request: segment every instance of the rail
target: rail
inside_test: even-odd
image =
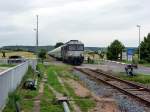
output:
[[[150,92],[149,92],[150,90],[147,88],[142,87],[144,86],[137,85],[127,81],[123,80],[120,79],[107,74],[102,72],[100,72],[93,70],[85,68],[74,68],[74,69],[79,71],[91,77],[93,77],[110,86],[118,90],[123,93],[136,99],[144,104],[148,106],[150,106]]]

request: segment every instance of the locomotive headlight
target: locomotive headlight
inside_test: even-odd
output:
[[[80,56],[84,57],[84,54],[80,54]]]
[[[70,53],[67,55],[71,56],[74,54]]]

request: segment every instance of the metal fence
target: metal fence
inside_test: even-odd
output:
[[[0,59],[0,64],[18,64],[26,61],[27,60],[37,60],[34,58],[30,59],[32,58],[29,59],[25,58],[15,59],[1,58]]]
[[[9,93],[14,91],[20,83],[23,77],[27,71],[28,70],[28,66],[31,65],[32,68],[35,69],[37,64],[37,61],[34,59],[30,60],[28,60],[25,62],[18,65],[14,67],[4,71],[0,73],[0,112],[1,112],[5,105],[7,101],[8,97],[8,95]]]
[[[6,59],[0,58],[0,64],[8,64],[8,59]]]

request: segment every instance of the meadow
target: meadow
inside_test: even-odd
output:
[[[14,56],[15,55],[20,56],[26,58],[35,58],[37,56],[35,54],[31,52],[21,51],[6,51],[5,55],[7,59],[9,56]],[[0,53],[0,57],[1,59],[3,54],[1,53]]]

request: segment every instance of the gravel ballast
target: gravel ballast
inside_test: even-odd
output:
[[[137,102],[134,100],[130,98],[126,95],[123,94],[109,86],[104,84],[104,83],[97,82],[97,81],[90,78],[86,75],[82,73],[75,70],[74,73],[75,76],[79,77],[80,80],[93,92],[97,95],[103,97],[109,97],[115,99],[117,103],[119,108],[120,108],[120,112],[150,112],[146,110],[148,109],[147,108],[141,105]]]

